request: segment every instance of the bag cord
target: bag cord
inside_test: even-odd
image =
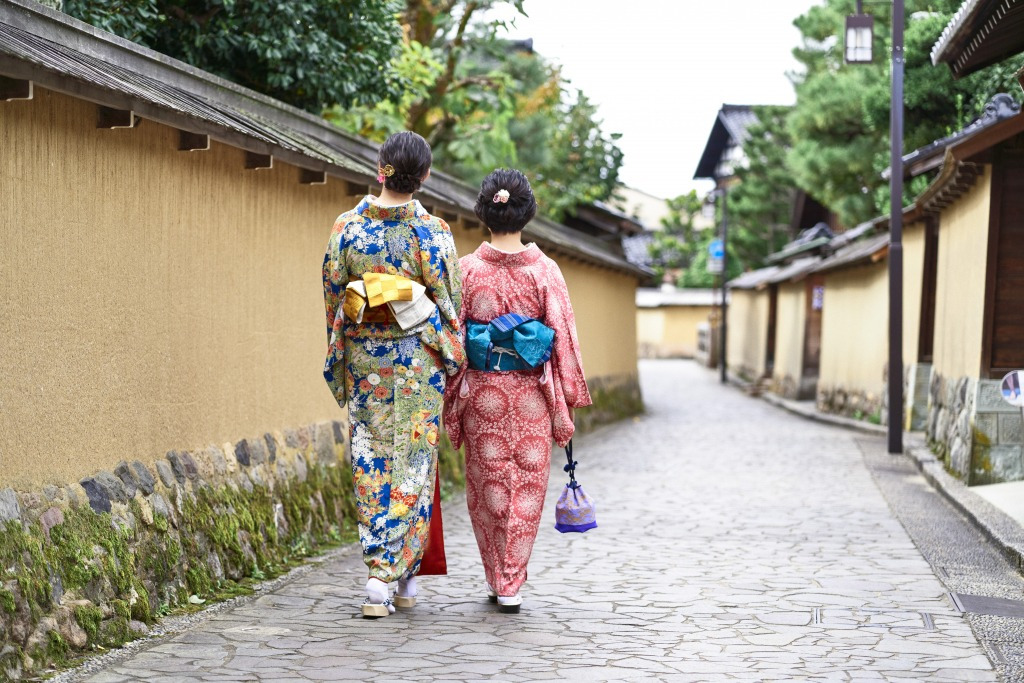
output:
[[[569,474],[570,481],[567,485],[569,488],[576,489],[580,486],[575,478],[575,469],[578,462],[573,460],[572,454],[573,452],[572,440],[570,439],[565,448],[568,464],[563,467],[563,470]]]

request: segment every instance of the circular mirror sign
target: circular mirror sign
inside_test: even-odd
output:
[[[1006,402],[1014,406],[1024,408],[1024,371],[1012,371],[1003,378],[1001,385],[1001,390],[1003,398]]]

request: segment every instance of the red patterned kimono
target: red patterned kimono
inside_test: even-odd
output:
[[[463,290],[462,320],[485,322],[512,311],[538,320],[556,331],[549,363],[534,371],[486,372],[464,367],[446,389],[444,425],[456,448],[466,443],[467,503],[488,582],[500,596],[515,596],[526,577],[526,570],[540,523],[549,475],[552,439],[564,446],[575,431],[568,409],[592,404],[584,376],[573,314],[565,281],[556,263],[544,255],[534,243],[519,253],[506,253],[484,242],[475,252],[460,259]]]

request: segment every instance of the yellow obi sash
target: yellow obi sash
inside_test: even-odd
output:
[[[348,283],[342,308],[347,318],[354,323],[385,323],[396,322],[404,330],[416,326],[430,317],[437,306],[426,295],[426,288],[418,282],[403,276],[382,273],[366,272],[361,279]]]

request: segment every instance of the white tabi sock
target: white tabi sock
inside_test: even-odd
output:
[[[397,595],[404,597],[416,597],[417,593],[416,581],[416,577],[414,576],[405,579],[398,579]]]
[[[388,604],[390,613],[394,611],[394,608],[390,606],[390,592],[387,584],[379,579],[375,578],[370,578],[367,582],[365,587],[367,599],[366,600],[368,604],[377,604],[375,605]]]

